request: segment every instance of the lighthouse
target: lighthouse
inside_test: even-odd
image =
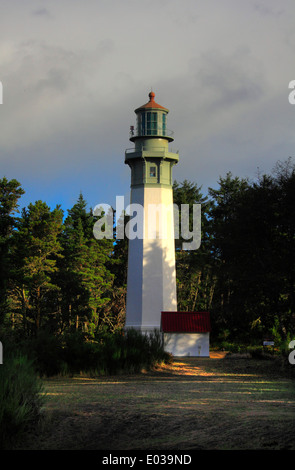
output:
[[[129,234],[127,292],[125,329],[133,328],[144,333],[148,333],[161,328],[161,312],[177,311],[174,222],[172,179],[173,166],[178,162],[179,155],[170,150],[169,145],[173,140],[173,133],[167,129],[167,117],[169,110],[155,102],[155,93],[149,92],[149,102],[135,109],[136,119],[136,126],[130,126],[130,141],[134,144],[134,148],[125,150],[125,163],[130,167],[131,175],[130,207],[135,208],[134,214],[130,214],[131,219],[136,216],[136,237],[134,231]]]

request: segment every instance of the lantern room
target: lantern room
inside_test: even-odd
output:
[[[137,117],[137,127],[135,133],[134,127],[131,127],[130,132],[130,140],[134,141],[139,138],[145,137],[164,137],[169,141],[173,141],[173,132],[168,130],[166,125],[167,119],[167,115],[169,110],[155,102],[155,93],[150,91],[149,96],[149,102],[135,110]]]

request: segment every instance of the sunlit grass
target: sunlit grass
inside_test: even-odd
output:
[[[148,372],[132,375],[91,377],[78,374],[71,378],[45,379],[44,384],[48,399],[45,412],[57,419],[65,419],[65,424],[60,420],[61,430],[67,423],[70,432],[80,425],[86,437],[92,436],[91,423],[94,422],[98,445],[115,448],[152,448],[160,445],[178,446],[182,448],[239,448],[248,446],[255,448],[270,443],[268,435],[277,427],[283,437],[294,416],[295,398],[294,388],[290,380],[269,375],[264,363],[249,361],[225,361],[194,359],[177,359],[170,364],[161,364]],[[273,441],[282,447],[282,438],[278,442],[276,433]],[[107,429],[108,433],[103,444],[99,444]],[[76,448],[83,444],[73,442],[72,446]],[[54,431],[52,431],[52,442],[54,441]],[[88,422],[90,427],[87,435]]]

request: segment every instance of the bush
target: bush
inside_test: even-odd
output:
[[[266,357],[265,354],[265,352],[263,346],[249,346],[247,349],[247,351],[253,359],[262,359]]]
[[[46,376],[48,377],[53,376],[59,373],[62,367],[62,347],[61,340],[56,336],[50,333],[45,330],[41,330],[36,337],[30,338],[27,342],[25,348],[26,355],[33,360],[37,371],[41,376]]]
[[[233,353],[245,353],[247,348],[245,345],[243,345],[236,343],[232,343],[227,341],[223,341],[219,344],[219,348],[222,350]]]
[[[95,369],[97,364],[98,347],[95,341],[90,341],[88,337],[80,331],[66,334],[63,340],[62,362],[63,362],[66,371],[72,374]]]
[[[138,373],[144,368],[149,369],[157,363],[170,360],[170,355],[164,351],[162,339],[160,333],[155,331],[153,334],[146,335],[134,329],[129,329],[125,332],[110,333],[102,335],[99,339],[99,348],[97,358],[97,368],[101,373],[114,374],[121,372],[132,373]]]
[[[157,363],[162,362],[168,362],[170,359],[170,355],[164,351],[162,336],[159,331],[155,330],[153,333],[147,334],[143,334],[135,330],[131,329],[126,331],[124,336],[126,352],[125,367],[128,369],[133,368],[138,373],[143,367],[148,369],[152,367]]]
[[[5,355],[3,363],[0,367],[0,427],[1,431],[0,436],[0,447],[5,448],[10,445],[12,441],[19,437],[25,429],[39,418],[41,408],[44,398],[41,394],[42,390],[42,385],[37,376],[32,361],[25,356],[21,355],[11,355],[8,357]]]
[[[16,346],[22,354],[32,360],[36,371],[41,377],[48,377],[60,374],[65,375],[72,375],[78,373],[89,373],[93,375],[112,375],[120,373],[137,373],[144,369],[149,369],[157,363],[170,361],[170,355],[164,351],[162,336],[157,330],[148,336],[132,328],[124,332],[119,331],[112,333],[103,331],[92,337],[79,331],[57,336],[45,331],[40,331],[37,336],[21,341],[17,344],[11,340],[6,343],[5,350],[9,347],[13,354]]]

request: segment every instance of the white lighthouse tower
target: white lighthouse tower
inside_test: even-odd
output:
[[[166,123],[168,110],[155,102],[155,94],[151,92],[147,103],[135,110],[137,118],[137,125],[135,129],[131,127],[130,141],[136,144],[134,148],[125,151],[125,162],[131,168],[131,207],[138,207],[137,222],[143,225],[137,228],[137,237],[129,236],[128,267],[126,318],[125,328],[133,328],[145,333],[161,328],[161,312],[177,311],[175,260],[175,250],[173,208],[172,169],[179,159],[178,153],[174,153],[169,150],[169,143],[173,141],[172,132],[167,130]],[[143,211],[139,214],[141,207]]]

